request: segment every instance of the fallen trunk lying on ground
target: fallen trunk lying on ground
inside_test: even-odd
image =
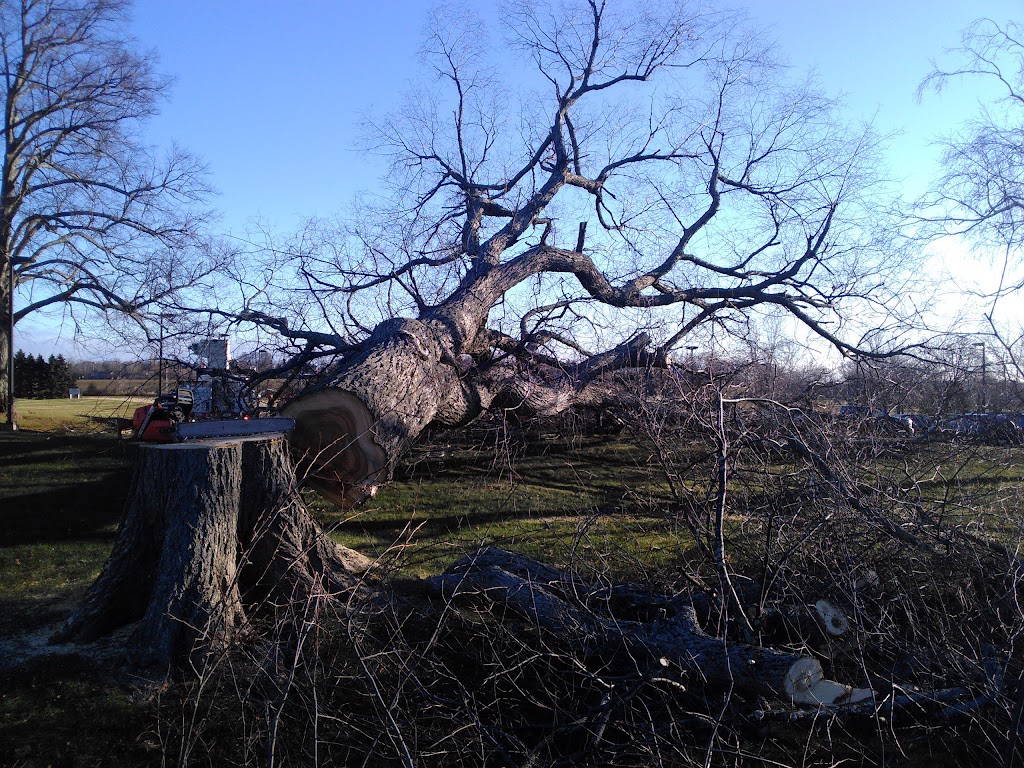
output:
[[[449,600],[485,599],[512,610],[577,651],[588,654],[612,653],[620,647],[635,655],[645,655],[652,664],[677,665],[702,685],[718,689],[730,687],[799,704],[818,705],[856,704],[873,698],[873,691],[825,680],[820,662],[807,656],[710,636],[699,627],[693,606],[680,607],[670,615],[648,622],[618,620],[584,606],[572,599],[590,588],[539,562],[498,548],[488,548],[458,561],[443,574],[428,581],[433,589]]]

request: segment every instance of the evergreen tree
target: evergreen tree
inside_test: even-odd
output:
[[[55,376],[55,370],[56,358],[52,353],[40,368],[40,377],[38,397],[48,399],[58,397],[55,393],[57,388],[57,384]]]
[[[54,397],[66,397],[68,394],[68,390],[74,387],[76,383],[76,378],[71,366],[62,355],[57,355],[52,364],[53,369],[52,374],[54,382],[55,392]]]
[[[28,357],[23,350],[18,350],[15,356],[14,363],[14,394],[15,398],[27,398],[28,362],[27,364]]]
[[[76,377],[71,366],[62,355],[50,355],[48,359],[38,356],[27,355],[20,349],[15,356],[15,397],[24,399],[41,398],[62,398],[67,396],[69,389],[75,385]]]
[[[28,388],[29,392],[27,398],[41,398],[45,379],[45,373],[44,371],[46,364],[44,359],[40,353],[34,357],[29,355],[29,374],[27,378]]]

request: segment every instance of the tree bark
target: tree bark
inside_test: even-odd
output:
[[[303,480],[339,507],[350,508],[374,494],[378,486],[389,479],[397,461],[429,424],[449,428],[469,423],[486,409],[495,406],[526,418],[557,415],[577,406],[599,407],[614,402],[619,390],[599,377],[618,368],[651,363],[645,349],[649,339],[643,334],[566,372],[548,365],[520,363],[512,355],[479,371],[465,349],[475,349],[476,338],[466,335],[473,319],[456,303],[447,316],[439,310],[425,320],[393,319],[378,325],[360,353],[345,360],[328,377],[325,385],[292,401],[281,413],[297,421],[291,437],[292,452]]]
[[[0,266],[0,411],[4,414],[5,420],[10,415],[10,421],[15,422],[14,414],[9,414],[11,405],[8,401],[8,380],[10,365],[10,358],[14,353],[11,332],[9,268],[5,260]]]
[[[784,700],[794,704],[827,705],[854,704],[874,697],[873,690],[856,688],[825,679],[820,662],[808,656],[714,637],[701,630],[692,605],[655,621],[624,620],[611,615],[605,616],[592,605],[578,605],[578,597],[602,591],[563,575],[560,571],[520,555],[495,548],[487,548],[454,564],[444,574],[429,581],[433,590],[451,600],[484,596],[489,603],[505,606],[577,652],[606,656],[623,647],[633,659],[646,658],[651,665],[675,664],[693,680],[712,688],[731,688]]]
[[[264,601],[283,602],[358,591],[370,562],[363,556],[335,545],[321,530],[300,501],[283,435],[141,446],[130,497],[112,554],[78,610],[53,637],[54,642],[88,642],[129,623],[140,622],[134,638],[151,661],[165,665],[223,648],[249,620],[248,610]]]
[[[326,498],[346,509],[372,496],[378,486],[388,479],[398,458],[462,387],[455,364],[451,340],[442,324],[397,318],[378,325],[362,353],[346,361],[333,374],[326,388],[293,401],[281,412],[297,421],[290,441],[300,474]]]

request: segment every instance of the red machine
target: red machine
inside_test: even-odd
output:
[[[238,437],[257,435],[287,433],[294,427],[294,419],[275,417],[250,420],[247,416],[237,419],[198,421],[191,421],[193,416],[194,394],[190,389],[179,389],[172,395],[160,395],[152,405],[139,407],[134,413],[132,423],[136,439],[146,442],[179,442],[192,439]]]
[[[139,441],[156,442],[173,442],[178,441],[177,426],[187,421],[192,413],[194,399],[192,391],[187,389],[179,389],[173,394],[163,394],[158,396],[152,405],[138,407],[133,414],[132,424],[135,436]]]

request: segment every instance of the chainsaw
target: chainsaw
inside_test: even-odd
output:
[[[173,394],[159,395],[151,405],[141,406],[135,410],[132,421],[134,437],[141,442],[179,442],[196,439],[237,437],[286,433],[294,427],[294,419],[279,417],[252,419],[245,416],[233,419],[196,421],[192,419],[194,396],[192,390],[180,388]]]

